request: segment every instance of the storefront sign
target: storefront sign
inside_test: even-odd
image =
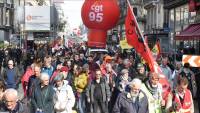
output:
[[[50,7],[48,6],[25,6],[25,30],[28,31],[38,31],[45,30],[49,31],[50,29]]]

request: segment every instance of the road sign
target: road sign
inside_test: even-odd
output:
[[[182,62],[183,66],[185,63],[189,63],[191,67],[200,67],[200,56],[190,55],[183,55]]]

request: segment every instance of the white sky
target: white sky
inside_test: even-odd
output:
[[[63,8],[65,16],[67,17],[69,22],[70,26],[71,29],[76,28],[82,23],[81,14],[81,8],[84,1],[85,0],[65,0],[65,4],[64,2],[62,9]]]

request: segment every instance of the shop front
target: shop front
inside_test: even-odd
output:
[[[176,44],[178,47],[183,49],[185,54],[200,54],[199,49],[200,51],[200,23],[195,23],[197,24],[191,24],[186,28],[182,31],[181,30],[180,34],[176,35],[175,40],[176,40]]]

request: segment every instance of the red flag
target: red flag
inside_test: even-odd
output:
[[[147,62],[150,69],[153,72],[159,73],[160,77],[161,77],[160,82],[162,85],[165,93],[164,94],[164,99],[166,95],[169,91],[167,90],[171,88],[170,87],[169,83],[163,74],[160,67],[159,66],[155,60],[154,60],[150,50],[146,42],[145,42],[141,32],[140,31],[139,27],[133,12],[131,7],[129,1],[126,2],[128,2],[128,6],[127,15],[125,20],[125,24],[126,36],[128,44],[134,47],[137,53],[141,55],[146,62]]]
[[[146,46],[144,41],[145,40],[143,40],[138,26],[135,18],[130,5],[128,5],[127,15],[126,18],[125,23],[126,35],[127,41],[129,45],[133,46],[137,53],[141,55],[141,58],[142,56],[144,60],[148,63],[151,70],[155,70],[153,68],[153,60],[151,60],[150,55],[151,53],[147,50],[149,49],[147,45]]]

